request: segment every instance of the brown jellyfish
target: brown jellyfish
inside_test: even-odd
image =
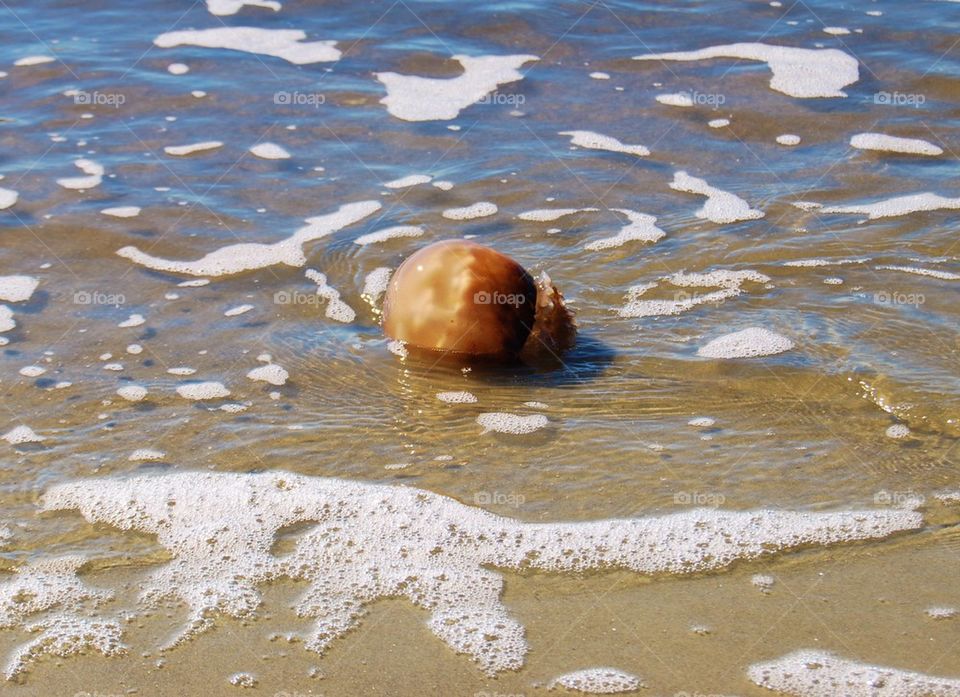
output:
[[[573,345],[576,330],[571,311],[564,304],[563,297],[544,272],[536,280],[515,260],[483,245],[463,240],[448,240],[431,244],[408,257],[394,273],[389,283],[383,307],[383,327],[387,336],[414,348],[453,354],[502,360],[520,357],[556,356]]]

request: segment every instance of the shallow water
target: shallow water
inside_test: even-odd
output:
[[[947,2],[767,3],[306,3],[288,0],[279,11],[251,6],[220,17],[198,4],[39,1],[0,8],[1,187],[18,192],[17,202],[0,213],[0,276],[25,274],[40,281],[29,299],[7,302],[17,326],[4,333],[0,371],[8,430],[28,425],[43,442],[0,445],[0,520],[12,533],[0,557],[7,581],[27,562],[69,554],[84,554],[81,579],[118,592],[105,612],[133,611],[137,586],[170,556],[151,534],[86,522],[76,511],[38,512],[39,497],[53,485],[142,473],[276,471],[416,487],[528,523],[647,517],[702,506],[733,510],[842,511],[920,505],[925,527],[889,539],[785,552],[690,576],[644,576],[620,570],[504,571],[503,603],[526,630],[525,667],[493,679],[430,633],[427,612],[397,598],[372,603],[369,617],[319,655],[269,634],[307,631],[308,621],[289,612],[302,581],[269,580],[259,614],[241,620],[218,614],[211,630],[161,655],[158,646],[186,615],[180,606],[125,624],[126,656],[41,657],[2,689],[14,694],[237,692],[228,677],[249,671],[266,694],[536,694],[558,674],[607,665],[641,676],[652,694],[770,694],[747,679],[747,667],[801,649],[827,649],[855,661],[960,678],[960,619],[933,620],[927,608],[960,606],[958,504],[934,495],[957,490],[960,426],[958,210],[948,208],[873,219],[792,205],[854,206],[922,192],[956,197],[960,7]],[[465,235],[512,255],[531,270],[547,270],[578,313],[579,345],[552,369],[449,365],[392,354],[379,329],[379,300],[363,296],[365,277],[433,241]],[[378,71],[450,79],[462,73],[455,55],[538,55],[484,101],[447,120],[406,121],[387,112]],[[768,66],[753,60],[637,61],[631,57],[740,42],[840,50],[858,60],[859,80],[842,88],[847,97],[797,98],[771,88]],[[380,201],[378,211],[303,246],[303,266],[280,263],[180,288],[191,275],[152,270],[116,252],[131,245],[157,258],[189,261],[236,243],[280,243],[313,219],[359,201]],[[162,33],[227,26],[303,30],[307,41],[336,41],[341,59],[303,64],[222,48],[153,45]],[[680,171],[740,197],[765,217],[721,224],[697,216],[706,199],[669,186]],[[758,326],[788,338],[794,348],[776,355],[728,360],[697,355],[714,338]],[[767,277],[715,301],[712,286],[671,285],[672,274],[748,271]],[[849,139],[867,131],[925,140],[943,150],[936,156],[856,149]],[[629,223],[615,208],[654,215],[664,238],[588,250]],[[547,415],[547,426],[530,434],[484,433],[476,418],[486,412]],[[656,284],[637,299],[694,303],[676,315],[626,316],[631,287]],[[572,130],[587,130],[650,149],[648,156],[571,146]],[[317,269],[356,315],[350,322],[331,320],[305,269]],[[185,382],[220,381],[231,396],[192,403],[176,393]],[[246,378],[264,353],[290,373],[281,387]],[[103,166],[102,182],[79,191],[56,180],[87,175],[73,164],[82,157]],[[396,225],[421,226],[425,234],[358,246],[356,238]],[[441,213],[482,201],[497,205],[495,216],[453,221]],[[546,222],[521,220],[521,212],[549,208],[598,208]],[[23,628],[39,614],[0,632],[6,655],[32,638]],[[288,150],[289,159],[262,159],[247,150],[267,141]],[[166,155],[164,148],[210,141],[223,146],[185,156]],[[454,185],[384,186],[414,173]],[[476,403],[444,403],[436,394],[464,390]],[[683,92],[694,106],[663,105],[656,96]],[[750,584],[757,572],[777,579],[768,595]],[[116,395],[131,384],[149,391],[140,403]],[[104,215],[104,208],[141,207],[134,218]],[[163,453],[151,462],[129,460],[141,448]],[[55,61],[15,66],[21,58],[43,55]],[[886,435],[898,423],[910,429],[905,439]],[[798,146],[777,143],[783,133],[801,137]],[[842,265],[785,265],[812,258]],[[134,314],[143,324],[118,327]]]

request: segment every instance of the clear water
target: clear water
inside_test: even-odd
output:
[[[28,274],[40,281],[29,301],[9,304],[17,324],[0,356],[6,427],[29,425],[43,443],[1,447],[0,516],[14,533],[0,560],[9,572],[29,560],[70,553],[89,555],[81,575],[113,589],[129,588],[164,555],[152,538],[85,523],[78,513],[37,514],[38,497],[53,483],[147,471],[288,471],[419,487],[525,521],[570,521],[664,513],[698,505],[840,511],[924,498],[928,528],[892,540],[775,557],[692,579],[644,579],[622,572],[508,575],[504,601],[526,626],[531,651],[524,669],[492,681],[430,634],[420,613],[400,601],[385,601],[323,658],[265,637],[303,621],[283,615],[294,587],[270,587],[265,619],[217,618],[214,631],[156,661],[163,613],[130,628],[128,656],[43,659],[3,693],[180,693],[215,684],[214,694],[236,691],[226,678],[240,670],[257,673],[261,691],[343,694],[529,693],[558,673],[607,664],[641,675],[655,692],[764,694],[745,678],[745,666],[801,648],[828,648],[855,659],[946,676],[960,676],[960,620],[932,621],[926,607],[959,604],[957,514],[932,495],[958,488],[960,281],[876,268],[890,264],[960,274],[956,209],[871,220],[796,208],[796,200],[843,206],[927,191],[956,196],[960,9],[950,3],[706,2],[283,3],[281,11],[252,7],[218,18],[200,4],[40,1],[0,8],[1,186],[19,192],[17,204],[0,213],[0,275]],[[391,354],[379,329],[377,304],[360,297],[365,276],[432,241],[469,235],[551,275],[578,313],[579,344],[556,370],[477,367],[470,372]],[[180,289],[187,276],[146,270],[115,253],[131,244],[160,257],[189,260],[235,242],[279,242],[311,218],[360,199],[383,202],[377,214],[306,247],[307,267],[277,265]],[[375,71],[453,78],[458,55],[537,54],[492,102],[467,107],[455,120],[411,123],[387,114]],[[638,62],[635,55],[758,40],[775,45],[837,48],[857,58],[861,77],[842,98],[796,99],[770,89],[768,67],[756,61]],[[153,46],[162,32],[224,25],[303,30],[309,40],[336,40],[342,59],[305,65],[223,49]],[[622,318],[628,289],[675,273],[750,269],[770,277],[769,284],[746,283],[740,296],[668,317]],[[737,194],[766,216],[722,226],[696,217],[704,199],[668,186],[680,169]],[[725,361],[696,356],[709,340],[754,325],[788,336],[797,346],[781,356]],[[276,293],[314,293],[303,268],[319,269],[357,315],[349,324],[327,319],[324,303],[278,304]],[[615,234],[627,222],[613,207],[656,215],[664,240],[590,252],[584,244]],[[847,144],[862,131],[925,139],[943,149],[936,158],[864,151]],[[483,433],[475,417],[489,411],[547,414],[550,426],[529,436]],[[652,150],[648,158],[572,147],[562,130],[592,130]],[[83,156],[104,165],[103,184],[80,192],[57,185]],[[187,380],[219,380],[233,392],[229,399],[192,404],[174,391]],[[425,235],[360,247],[354,238],[393,225],[421,225]],[[263,352],[291,373],[280,388],[245,378]],[[549,223],[521,221],[519,212],[552,206],[600,208]],[[498,215],[471,221],[448,221],[440,212],[479,201],[495,202]],[[427,185],[391,191],[384,183],[415,172],[454,182],[449,192]],[[164,147],[214,140],[224,146],[188,157],[166,156]],[[261,141],[283,145],[291,159],[261,160],[247,150]],[[690,109],[659,104],[655,96],[678,91],[703,98]],[[711,290],[661,285],[644,297],[668,299]],[[134,405],[115,395],[127,383],[147,386],[149,397]],[[476,394],[477,404],[445,405],[435,393],[454,390]],[[761,595],[748,579],[761,570],[779,579],[770,595]],[[0,633],[0,645],[13,649],[31,637],[17,626]],[[870,260],[842,266],[783,266],[788,260]],[[141,206],[137,218],[112,218],[99,212],[114,206]],[[143,447],[165,453],[156,463],[129,461]],[[909,426],[910,438],[892,440],[884,431],[896,422]],[[14,67],[16,59],[52,55],[55,62]],[[116,326],[135,312],[147,319],[138,328]],[[224,402],[251,403],[241,414],[218,410]],[[18,374],[29,364],[47,368],[38,378]],[[781,133],[801,136],[798,146],[778,145]],[[189,379],[166,372],[182,365],[197,370]],[[255,309],[231,318],[223,313],[244,303]],[[171,62],[190,66],[183,76],[167,72]],[[78,89],[95,103],[63,94]],[[313,664],[328,677],[306,677]]]

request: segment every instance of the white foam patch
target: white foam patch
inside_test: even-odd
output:
[[[858,214],[865,214],[870,219],[875,219],[900,216],[923,211],[960,209],[960,198],[948,198],[929,192],[894,197],[869,204],[858,204],[846,206],[824,206],[820,209],[823,213]]]
[[[166,373],[178,376],[187,376],[195,374],[197,370],[191,367],[176,367],[168,369]]]
[[[387,94],[380,100],[391,115],[406,121],[449,120],[456,118],[462,110],[477,102],[501,85],[519,81],[524,75],[517,70],[527,62],[538,60],[534,55],[493,55],[477,56],[455,55],[452,59],[459,62],[464,70],[462,75],[449,79],[426,78],[389,72],[375,73],[376,78],[385,86]]]
[[[213,381],[205,381],[207,382],[192,383],[181,385],[176,388],[177,394],[186,399],[197,401],[203,400],[220,399],[230,396],[230,392],[222,383]]]
[[[217,149],[223,146],[223,142],[219,141],[204,141],[195,143],[176,146],[168,146],[164,147],[164,152],[169,155],[174,156],[187,156],[197,152],[202,152]]]
[[[389,267],[378,267],[365,276],[364,282],[361,294],[364,299],[374,307],[379,299],[387,290],[392,271]]]
[[[137,217],[140,213],[142,209],[136,206],[122,206],[103,209],[102,208],[101,213],[108,216],[120,218],[128,218]]]
[[[605,72],[596,71],[590,73],[589,76],[590,78],[598,80],[609,80],[611,76]]]
[[[147,268],[196,276],[224,276],[281,264],[302,268],[307,263],[303,250],[304,245],[329,235],[372,214],[382,206],[378,201],[364,201],[340,206],[337,211],[327,215],[306,219],[307,225],[298,229],[293,235],[273,244],[245,243],[230,245],[214,251],[195,261],[176,261],[153,256],[132,246],[121,248],[117,254]]]
[[[23,275],[12,275],[10,276],[0,276],[0,300],[7,302],[22,302],[30,299],[40,282],[34,277]]]
[[[25,425],[21,425],[14,428],[1,437],[11,445],[16,445],[28,443],[36,443],[43,442],[46,438],[38,434],[32,429]]]
[[[102,165],[89,159],[82,158],[75,161],[73,164],[88,176],[61,178],[56,180],[58,185],[65,188],[75,190],[84,190],[94,188],[102,183],[102,179],[105,171]]]
[[[638,677],[614,668],[600,667],[580,670],[562,675],[555,678],[548,683],[548,689],[554,689],[560,687],[588,694],[615,694],[635,691],[643,687],[643,683]]]
[[[681,93],[672,93],[656,95],[655,99],[659,103],[670,106],[681,107],[686,108],[694,105],[691,95],[687,93],[679,92]]]
[[[523,212],[518,215],[519,219],[528,221],[545,222],[554,221],[566,216],[581,212],[596,212],[598,208],[560,208],[556,209],[537,209]]]
[[[743,330],[727,334],[715,339],[698,349],[697,355],[702,357],[723,359],[744,358],[773,355],[785,352],[794,348],[794,343],[788,338],[760,327],[750,327]]]
[[[466,207],[447,209],[441,213],[444,218],[455,220],[465,220],[491,216],[498,212],[498,207],[494,204],[490,202],[479,202]]]
[[[776,137],[776,142],[781,145],[788,146],[795,146],[800,144],[801,140],[800,136],[793,134],[781,134]]]
[[[162,460],[165,456],[164,452],[152,449],[148,449],[137,449],[129,456],[128,461],[134,462],[139,461],[155,461]]]
[[[661,279],[681,288],[716,288],[717,290],[701,294],[684,292],[675,294],[675,299],[653,300],[641,299],[645,293],[658,286],[658,282],[642,284],[631,287],[628,291],[626,304],[617,313],[622,317],[628,318],[679,314],[704,304],[717,304],[740,295],[743,291],[741,287],[745,282],[768,283],[770,278],[754,270],[736,271],[720,270],[706,273],[692,273],[680,272]]]
[[[432,182],[432,186],[433,186],[443,191],[447,191],[451,190],[454,186],[453,182],[445,180],[439,180]]]
[[[292,155],[284,148],[277,144],[269,142],[263,142],[252,147],[248,150],[254,155],[262,159],[273,160],[289,159]]]
[[[40,366],[34,365],[26,366],[22,368],[18,371],[20,375],[27,377],[37,377],[47,372],[46,368]]]
[[[4,210],[9,208],[16,204],[19,198],[19,194],[17,191],[0,187],[0,210]]]
[[[688,420],[688,425],[699,427],[712,427],[716,422],[714,418],[708,417],[696,417]]]
[[[443,402],[453,404],[476,403],[478,400],[476,396],[469,392],[465,391],[448,391],[446,392],[441,392],[436,395],[437,399]]]
[[[720,128],[728,126],[730,124],[730,120],[725,118],[720,118],[708,121],[708,126],[712,128]]]
[[[591,131],[579,130],[559,132],[559,135],[570,135],[572,144],[584,148],[636,155],[642,157],[650,154],[649,149],[642,145],[636,144],[625,144],[616,138]]]
[[[234,15],[245,6],[250,6],[270,9],[274,11],[279,11],[282,7],[281,3],[271,0],[206,0],[207,9],[211,14],[219,16],[225,16]]]
[[[631,241],[641,241],[653,244],[665,236],[665,232],[655,225],[657,218],[651,215],[637,212],[629,209],[611,209],[626,216],[630,222],[626,225],[614,236],[594,241],[585,245],[586,249],[593,251],[619,247]]]
[[[249,371],[246,376],[252,380],[266,382],[272,385],[277,386],[285,385],[289,378],[289,372],[280,365],[270,363],[266,365],[260,366]]]
[[[229,309],[224,312],[224,316],[229,317],[233,317],[241,315],[255,309],[255,306],[248,304],[243,304]]]
[[[339,292],[329,286],[325,275],[313,269],[308,269],[305,274],[308,279],[317,284],[316,294],[327,301],[327,305],[325,315],[329,318],[339,322],[348,323],[353,322],[356,317],[356,313],[351,307],[341,300]]]
[[[182,75],[188,73],[190,69],[189,66],[183,63],[172,63],[167,66],[167,70],[170,74],[175,75]]]
[[[504,412],[481,413],[475,421],[484,429],[482,433],[494,432],[520,435],[532,433],[545,427],[549,424],[547,417],[541,414],[534,414],[525,416]]]
[[[390,189],[399,189],[406,188],[422,184],[429,183],[432,179],[432,177],[428,175],[418,174],[413,174],[387,182],[383,185]]]
[[[920,139],[896,137],[878,133],[860,133],[851,137],[850,146],[860,149],[908,154],[916,154],[930,156],[938,156],[944,152],[941,148],[925,140]]]
[[[694,61],[718,58],[750,60],[765,62],[773,73],[770,83],[771,89],[799,98],[846,97],[841,88],[856,82],[859,78],[858,60],[839,49],[812,49],[778,46],[761,43],[737,43],[707,47],[700,50],[635,56],[634,60],[653,60]]]
[[[696,212],[697,217],[709,220],[715,223],[723,224],[763,218],[764,214],[761,210],[752,209],[746,201],[732,193],[710,186],[705,180],[688,175],[685,171],[677,171],[669,187],[675,190],[705,196],[707,200],[703,207]]]
[[[341,53],[335,46],[337,41],[322,41],[306,42],[306,33],[300,30],[288,29],[269,29],[254,27],[220,27],[211,29],[175,31],[162,34],[154,39],[154,44],[162,48],[170,48],[182,45],[187,45],[208,48],[220,48],[261,55],[267,55],[277,57],[297,65],[324,62],[336,61],[341,57]]]
[[[862,263],[869,261],[869,257],[865,259],[840,259],[836,260],[818,259],[811,259],[793,260],[782,263],[784,266],[793,267],[822,267],[838,265],[844,265]]]
[[[934,677],[920,673],[862,663],[842,658],[828,652],[816,650],[800,650],[769,662],[755,664],[749,667],[747,674],[750,680],[761,687],[800,697],[833,697],[840,695],[847,697],[960,697],[960,680]]]
[[[844,27],[834,26],[828,26],[823,28],[822,32],[832,35],[840,36],[843,35],[848,35],[852,32],[848,28]]]
[[[875,267],[878,270],[889,270],[896,271],[945,280],[960,280],[960,274],[936,269],[931,269],[919,267],[894,265],[879,265]]]
[[[355,240],[355,244],[363,246],[383,242],[397,238],[405,238],[418,237],[424,235],[424,229],[419,226],[400,225],[390,227],[360,236]]]
[[[63,658],[83,653],[91,649],[110,656],[125,652],[121,639],[122,630],[118,619],[85,617],[80,614],[84,606],[98,607],[112,597],[112,592],[87,586],[77,575],[77,570],[87,560],[79,555],[39,560],[19,568],[13,577],[0,583],[0,628],[8,629],[19,627],[38,636],[13,651],[4,668],[5,677],[9,680],[14,679],[26,670],[27,665],[46,654]],[[34,623],[27,618],[41,613],[50,613]]]
[[[940,620],[952,619],[958,615],[958,610],[953,607],[936,606],[928,608],[925,612],[931,619]]]
[[[11,309],[5,305],[0,305],[0,333],[10,331],[16,327],[16,323]],[[2,345],[6,345],[7,341],[4,337]]]
[[[36,55],[32,56],[28,56],[18,59],[14,62],[14,66],[19,66],[17,67],[38,65],[50,63],[55,61],[55,57],[44,55]]]
[[[909,427],[904,424],[893,424],[886,429],[885,434],[889,438],[898,440],[908,438],[911,434]]]
[[[644,574],[702,572],[793,547],[886,537],[894,532],[922,527],[922,516],[914,511],[888,508],[862,511],[820,512],[690,510],[664,516],[571,523],[525,523],[495,515],[422,489],[305,476],[275,471],[252,474],[202,471],[146,475],[125,479],[86,479],[53,485],[42,498],[43,511],[78,509],[87,520],[154,535],[171,556],[140,582],[142,606],[152,609],[174,598],[188,605],[189,619],[172,644],[211,627],[220,613],[239,618],[255,618],[262,599],[259,586],[285,576],[309,584],[294,607],[302,617],[315,619],[304,647],[321,653],[362,619],[367,605],[380,598],[405,597],[430,613],[429,628],[456,652],[470,655],[489,674],[521,668],[527,649],[523,628],[502,603],[503,578],[495,569],[539,569],[554,573],[623,568]],[[300,536],[293,551],[281,557],[271,553],[277,531],[303,521],[316,524]]]
[[[140,326],[144,324],[146,320],[141,314],[131,314],[127,320],[120,322],[117,326],[121,328],[132,328]]]
[[[127,385],[117,389],[117,394],[122,398],[128,401],[135,402],[143,401],[148,394],[148,390],[142,386],[136,385]]]

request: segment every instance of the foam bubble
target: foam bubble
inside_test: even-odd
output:
[[[0,276],[0,300],[8,302],[22,302],[30,299],[39,284],[39,280],[31,276],[19,275],[14,275],[10,276]]]
[[[13,190],[0,187],[0,210],[5,210],[15,205],[19,197],[19,193]]]
[[[432,187],[433,186],[443,191],[447,191],[451,190],[454,186],[453,182],[445,180],[437,180],[432,183]]]
[[[383,242],[391,239],[407,237],[418,237],[424,235],[424,229],[419,226],[400,225],[386,228],[360,236],[355,240],[355,244],[363,246],[371,244]]]
[[[133,402],[139,402],[146,398],[148,391],[146,388],[138,385],[127,385],[117,389],[117,394],[125,400]]]
[[[559,135],[567,135],[571,137],[571,143],[580,147],[614,152],[631,154],[642,157],[650,154],[649,149],[641,145],[633,145],[625,144],[616,138],[591,131],[579,130],[559,132]]]
[[[303,249],[304,245],[333,233],[370,215],[382,206],[378,201],[364,201],[340,206],[336,212],[326,215],[306,219],[307,225],[298,229],[293,235],[273,244],[245,243],[230,245],[214,251],[195,261],[176,261],[153,256],[134,247],[125,247],[118,250],[117,254],[134,262],[155,270],[180,273],[197,276],[224,276],[267,267],[278,264],[301,267],[307,263]]]
[[[174,156],[186,156],[197,152],[201,152],[216,149],[223,146],[223,142],[219,141],[205,141],[177,146],[168,146],[164,147],[164,152],[169,155]]]
[[[141,208],[136,206],[123,206],[121,207],[114,207],[103,209],[102,208],[101,213],[112,217],[125,218],[137,217],[141,213]]]
[[[93,188],[100,185],[105,171],[103,166],[89,159],[82,158],[75,161],[73,164],[87,175],[83,177],[75,177],[61,178],[56,180],[58,185],[65,188],[75,190],[84,190]]]
[[[672,93],[656,95],[655,99],[659,103],[670,106],[681,107],[692,107],[694,104],[690,94],[681,92],[679,93]]]
[[[816,650],[800,650],[766,663],[758,663],[750,666],[747,672],[749,679],[759,686],[799,697],[834,697],[841,694],[850,697],[927,697],[934,694],[938,697],[960,697],[960,680],[934,677],[920,673],[856,662],[842,658],[828,652]]]
[[[190,69],[189,66],[183,63],[172,63],[167,66],[167,70],[170,74],[175,75],[182,75],[188,73]]]
[[[952,619],[958,615],[958,610],[953,607],[936,606],[929,608],[925,611],[927,615],[933,619],[939,620]]]
[[[893,424],[888,427],[885,432],[886,436],[892,439],[903,439],[907,438],[912,434],[908,426],[904,424]]]
[[[476,396],[469,392],[465,391],[449,391],[447,392],[441,392],[436,395],[437,399],[443,402],[448,403],[462,404],[465,403],[475,403],[478,401]]]
[[[375,73],[376,78],[386,87],[387,95],[380,100],[391,115],[406,121],[449,120],[456,118],[463,109],[477,102],[501,85],[521,80],[523,76],[518,70],[523,64],[539,59],[531,55],[493,55],[477,56],[455,55],[452,59],[459,62],[464,70],[463,75],[450,79],[427,78],[388,72]]]
[[[592,242],[585,245],[585,249],[593,251],[619,247],[631,241],[639,241],[654,243],[665,236],[665,232],[655,225],[657,218],[653,216],[628,209],[611,209],[626,216],[630,222],[622,228],[617,235]]]
[[[596,212],[598,208],[559,208],[555,209],[537,209],[523,212],[518,215],[519,219],[528,221],[547,222],[553,221],[566,216],[581,212]]]
[[[54,57],[46,55],[36,55],[32,56],[28,56],[18,59],[14,62],[14,66],[22,67],[23,66],[30,66],[50,63],[55,61]]]
[[[144,324],[146,320],[141,314],[135,314],[130,315],[127,320],[121,322],[116,326],[123,328],[131,328],[140,326]]]
[[[675,190],[705,196],[707,200],[703,207],[696,213],[697,217],[721,224],[764,218],[764,213],[759,210],[752,209],[747,202],[734,194],[711,186],[703,179],[690,176],[684,171],[676,171],[670,187]]]
[[[47,372],[46,368],[40,366],[34,365],[26,366],[22,368],[18,371],[20,375],[27,377],[37,377]]]
[[[239,316],[248,312],[256,308],[254,305],[248,304],[243,304],[229,309],[224,312],[224,316],[229,317]]]
[[[176,388],[177,393],[182,397],[191,400],[197,401],[224,398],[230,396],[230,392],[222,383],[213,381],[205,381],[207,382],[192,383],[181,385]]]
[[[498,208],[494,203],[484,201],[476,203],[466,207],[447,209],[441,213],[444,218],[455,220],[464,220],[490,216],[498,213]]]
[[[327,305],[325,315],[329,318],[340,322],[347,323],[353,322],[356,317],[356,312],[348,305],[340,299],[340,295],[338,291],[328,285],[327,280],[325,275],[313,269],[308,269],[305,274],[307,278],[313,281],[317,284],[316,294],[322,298],[327,299]]]
[[[708,417],[697,417],[690,419],[687,423],[692,426],[699,427],[712,427],[716,422],[714,418]]]
[[[878,270],[888,270],[897,271],[946,280],[960,280],[960,274],[934,269],[930,269],[918,267],[894,265],[880,265],[874,268]]]
[[[264,142],[253,146],[248,150],[254,155],[262,159],[273,160],[288,159],[292,156],[286,149],[279,145],[269,142]]]
[[[165,456],[164,452],[152,449],[137,449],[129,456],[128,460],[132,462],[141,461],[153,461],[162,460]]]
[[[432,180],[432,176],[421,174],[413,174],[390,181],[384,184],[385,187],[391,189],[397,189],[406,188],[422,184],[428,183]]]
[[[751,584],[759,589],[764,593],[769,593],[772,589],[776,582],[776,580],[774,576],[767,574],[754,574],[751,578]]]
[[[281,3],[272,0],[206,0],[207,9],[212,15],[223,16],[234,15],[245,6],[251,6],[269,9],[274,11],[278,11],[282,8]]]
[[[783,134],[776,137],[776,143],[787,146],[794,146],[798,145],[801,141],[800,136],[793,134]]]
[[[25,425],[21,425],[14,428],[3,436],[1,437],[12,445],[17,445],[27,443],[38,443],[47,439],[37,434],[29,427]]]
[[[80,480],[51,486],[42,499],[42,510],[78,509],[87,520],[154,535],[170,556],[140,582],[142,606],[151,608],[170,599],[180,599],[190,608],[187,622],[173,644],[212,627],[217,613],[242,618],[255,617],[262,600],[259,586],[284,576],[309,584],[295,605],[298,615],[315,620],[304,647],[322,654],[335,639],[360,623],[366,605],[380,598],[404,597],[430,612],[429,628],[456,652],[468,654],[489,674],[521,668],[527,649],[522,627],[502,603],[503,578],[496,569],[539,569],[553,573],[624,569],[644,574],[686,574],[723,568],[740,559],[749,559],[791,548],[885,537],[898,531],[920,528],[924,524],[920,513],[900,509],[824,512],[690,510],[664,516],[571,523],[525,523],[493,514],[418,488],[312,477],[276,471],[249,474],[205,471]],[[278,530],[302,522],[314,522],[285,557],[271,552]]]
[[[772,279],[753,270],[736,271],[718,270],[707,273],[693,273],[679,272],[662,279],[678,287],[712,287],[718,289],[708,293],[692,294],[685,292],[676,293],[674,299],[656,300],[642,299],[643,295],[650,290],[657,287],[659,283],[646,283],[631,287],[628,291],[626,304],[617,311],[621,317],[630,318],[679,314],[704,304],[716,304],[738,296],[743,292],[741,286],[746,282],[767,283]]]
[[[931,156],[939,156],[944,152],[941,148],[925,140],[920,139],[896,137],[878,133],[860,133],[851,137],[850,146],[860,149],[909,154],[915,154]]]
[[[589,76],[590,78],[598,80],[609,80],[611,76],[605,72],[596,71],[590,73]]]
[[[779,354],[794,349],[794,343],[788,338],[760,327],[750,327],[741,331],[730,333],[717,338],[698,349],[697,355],[702,357],[726,359],[754,357]]]
[[[184,367],[176,367],[168,369],[166,373],[178,376],[187,376],[195,374],[197,370],[191,367],[182,366]]]
[[[819,209],[824,213],[851,213],[866,214],[871,219],[901,216],[916,212],[947,209],[949,210],[960,209],[960,198],[948,198],[929,192],[895,197],[869,204],[859,204],[844,206],[824,206]]]
[[[532,433],[547,426],[549,422],[545,415],[537,414],[524,416],[503,412],[481,413],[476,420],[479,425],[483,427],[483,433],[494,432],[514,434],[519,435]]]
[[[389,267],[378,267],[365,276],[363,287],[361,294],[364,299],[374,307],[382,294],[383,295],[387,290],[392,271]]]
[[[219,27],[214,29],[173,31],[162,34],[154,39],[154,44],[162,48],[169,48],[182,45],[188,45],[209,48],[221,48],[262,55],[274,56],[298,65],[312,63],[337,61],[341,56],[341,52],[335,48],[337,41],[323,41],[305,42],[306,35],[302,30],[284,29],[269,29],[254,27]]]
[[[729,125],[731,120],[724,118],[717,119],[709,120],[708,125],[712,128],[721,128]]]
[[[858,60],[839,49],[809,49],[771,45],[762,43],[737,43],[712,46],[699,50],[634,56],[634,60],[657,60],[694,61],[718,58],[728,58],[766,62],[773,74],[770,83],[771,89],[799,98],[838,97],[848,96],[840,89],[859,80]]]
[[[251,370],[247,374],[247,378],[256,381],[263,381],[275,386],[281,386],[285,384],[289,378],[289,372],[279,365],[270,363],[266,365],[260,366]]]
[[[560,687],[589,694],[615,694],[635,691],[645,686],[638,677],[614,668],[599,667],[580,670],[559,676],[550,681],[547,689],[554,689]]]

